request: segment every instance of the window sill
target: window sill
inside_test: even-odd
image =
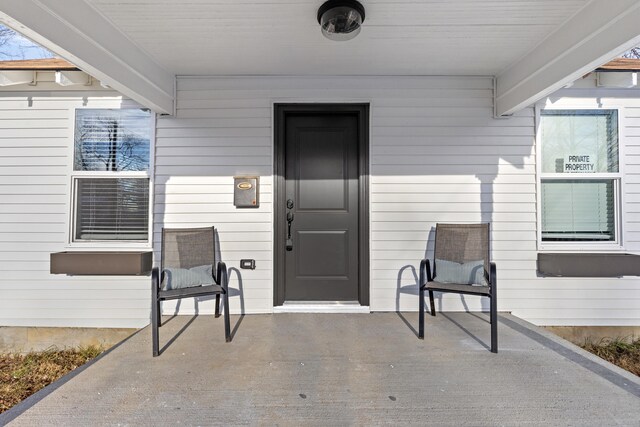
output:
[[[625,251],[624,247],[617,242],[610,242],[602,243],[591,241],[593,242],[538,242],[538,250],[541,252],[558,252],[581,253],[621,253]]]
[[[633,276],[640,276],[640,255],[636,255],[627,253],[582,253],[557,252],[553,253],[538,253],[537,258],[537,271],[544,276],[565,277],[610,277]]]
[[[67,252],[50,253],[50,274],[84,275],[114,275],[118,276],[125,275],[147,275],[151,270],[153,253],[150,251],[65,251]]]
[[[90,251],[97,252],[114,252],[152,251],[152,245],[146,241],[80,241],[78,242],[70,242],[65,247],[66,250],[74,252]]]

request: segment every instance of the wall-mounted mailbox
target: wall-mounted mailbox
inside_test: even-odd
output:
[[[234,204],[236,208],[255,208],[259,207],[259,177],[255,176],[245,176],[241,177],[234,177]]]
[[[240,264],[240,268],[245,269],[249,269],[253,270],[256,268],[254,259],[241,259]]]

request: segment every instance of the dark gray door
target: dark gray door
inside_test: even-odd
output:
[[[358,115],[346,113],[304,113],[287,116],[285,124],[285,186],[286,214],[291,221],[291,237],[284,249],[285,271],[285,300],[330,301],[358,301],[359,270],[358,265],[359,219],[358,176]]]

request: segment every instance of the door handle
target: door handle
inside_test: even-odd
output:
[[[288,229],[287,233],[286,246],[285,244],[286,251],[292,251],[293,247],[293,241],[291,235],[291,226],[294,219],[294,215],[292,212],[288,212],[287,215],[287,223],[288,223],[287,227]]]

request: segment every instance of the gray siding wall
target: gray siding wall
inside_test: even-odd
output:
[[[112,92],[101,91],[89,92],[59,91],[60,86],[54,85],[50,89],[56,92],[35,92],[26,87],[24,92],[1,92],[0,98],[0,326],[141,327],[149,322],[149,278],[125,277],[73,277],[49,274],[49,253],[67,249],[71,179],[73,109],[77,107],[119,107],[123,104],[122,97]]]

